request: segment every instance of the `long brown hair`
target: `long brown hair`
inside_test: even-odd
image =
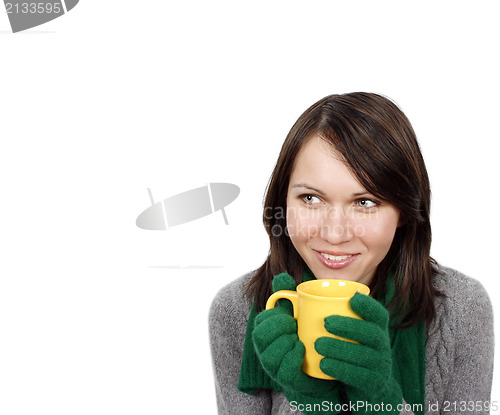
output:
[[[286,200],[289,181],[297,154],[309,138],[316,135],[328,142],[343,156],[348,167],[367,191],[399,208],[404,225],[398,228],[388,254],[378,266],[370,287],[374,297],[382,299],[385,293],[387,275],[391,272],[395,275],[395,294],[390,309],[398,315],[400,327],[408,327],[422,320],[429,322],[435,317],[434,298],[437,294],[431,283],[432,274],[437,273],[436,262],[430,256],[431,237],[430,214],[430,187],[426,167],[413,129],[405,114],[390,100],[378,94],[358,92],[348,94],[327,96],[313,105],[300,116],[287,135],[268,185],[264,205],[263,223],[270,239],[270,250],[266,261],[256,272],[246,289],[246,294],[253,300],[257,310],[263,309],[267,299],[272,292],[271,283],[275,274],[287,272],[294,277],[297,283],[301,282],[305,264],[286,233]]]

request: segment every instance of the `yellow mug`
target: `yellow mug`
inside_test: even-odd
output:
[[[299,339],[305,344],[305,354],[302,369],[309,376],[322,379],[334,379],[321,371],[319,364],[323,357],[315,350],[314,343],[320,337],[331,337],[349,341],[349,340],[329,333],[324,326],[324,318],[333,315],[338,315],[361,319],[351,308],[349,302],[356,292],[367,295],[370,293],[370,289],[365,285],[357,282],[332,279],[319,279],[302,283],[297,286],[297,291],[281,290],[271,295],[266,304],[266,309],[272,309],[280,298],[292,301],[294,317],[297,321]]]

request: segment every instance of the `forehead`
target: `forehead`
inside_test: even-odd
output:
[[[326,187],[339,187],[340,183],[351,187],[362,188],[357,179],[348,168],[342,155],[330,144],[318,136],[313,136],[307,141],[299,152],[296,158],[290,179],[290,186],[299,182],[309,182]]]

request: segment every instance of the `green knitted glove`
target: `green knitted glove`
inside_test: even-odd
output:
[[[388,329],[389,315],[386,309],[377,301],[371,297],[356,293],[349,303],[354,312],[365,320],[361,320],[336,315],[325,318],[325,327],[328,332],[358,342],[353,343],[326,337],[319,338],[315,343],[316,351],[326,357],[320,362],[320,367],[323,372],[345,383],[347,393],[351,402],[355,406],[363,403],[364,407],[358,407],[359,412],[374,414],[382,412],[387,413],[399,413],[396,406],[402,403],[403,396],[400,388],[392,374],[392,354]]]
[[[273,293],[281,290],[285,290],[296,291],[297,284],[293,278],[289,274],[285,273],[277,274],[273,279],[272,283]],[[293,315],[293,306],[290,300],[285,299],[281,299],[277,301],[278,307],[281,307],[289,313],[287,314]]]
[[[303,343],[297,339],[297,321],[293,318],[291,305],[287,299],[284,303],[278,303],[278,308],[263,311],[255,318],[255,327],[252,334],[255,349],[263,368],[270,377],[283,388],[285,395],[290,402],[301,404],[300,410],[305,413],[315,413],[307,410],[327,401],[329,406],[333,407],[337,404],[341,405],[343,402],[340,395],[338,382],[313,378],[305,374],[301,368],[303,362],[305,350]],[[273,291],[284,289],[290,289],[295,290],[296,286],[295,282],[289,274],[278,274],[273,281]],[[324,410],[322,414],[329,414]]]

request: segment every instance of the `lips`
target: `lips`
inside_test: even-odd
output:
[[[326,266],[333,269],[338,269],[346,267],[352,263],[358,258],[360,254],[352,254],[340,252],[330,253],[318,251],[314,250],[315,253],[320,261]]]

